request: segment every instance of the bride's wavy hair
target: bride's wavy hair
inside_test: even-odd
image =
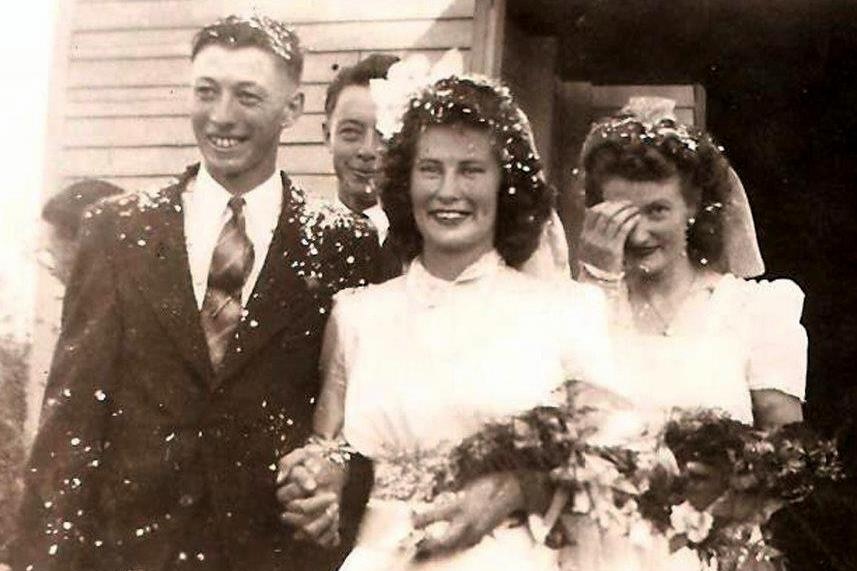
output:
[[[411,175],[420,136],[428,128],[435,126],[458,126],[480,130],[489,134],[493,150],[501,171],[494,242],[495,248],[509,265],[518,266],[529,258],[538,245],[542,229],[549,216],[554,198],[554,190],[545,180],[526,117],[514,101],[508,89],[481,78],[452,76],[438,81],[412,98],[402,118],[402,127],[392,138],[384,162],[384,178],[380,192],[382,203],[390,221],[390,231],[405,257],[410,261],[422,251],[423,239],[414,220],[410,189]]]
[[[687,229],[687,252],[690,259],[698,265],[718,264],[723,255],[724,245],[722,212],[732,190],[729,175],[730,166],[720,147],[708,133],[670,119],[662,119],[654,123],[645,122],[632,115],[619,115],[597,122],[592,128],[583,146],[581,161],[584,171],[584,183],[587,207],[603,202],[603,184],[612,177],[619,177],[634,181],[662,181],[677,175],[680,179],[683,197],[688,205],[697,206],[697,212]]]

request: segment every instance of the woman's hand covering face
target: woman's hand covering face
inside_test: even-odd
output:
[[[629,201],[619,200],[617,201],[606,201],[587,209],[585,213],[583,229],[580,240],[581,249],[580,260],[603,271],[611,273],[621,273],[624,266],[624,249],[628,236],[640,219],[640,210]]]

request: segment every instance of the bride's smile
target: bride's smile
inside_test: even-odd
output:
[[[497,206],[497,197],[500,181],[500,168],[491,146],[489,133],[472,128],[456,126],[434,126],[426,130],[420,137],[411,176],[411,191],[415,221],[424,241],[424,254],[430,258],[434,255],[453,255],[464,260],[467,266],[493,247]]]

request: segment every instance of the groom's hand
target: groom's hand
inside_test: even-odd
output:
[[[414,516],[414,527],[418,529],[425,528],[438,522],[447,522],[447,526],[436,534],[429,533],[418,545],[418,556],[427,557],[472,546],[476,544],[515,511],[524,508],[524,493],[516,476],[511,471],[482,477],[467,485],[457,499]]]
[[[339,541],[339,505],[346,477],[345,467],[334,463],[305,448],[301,448],[292,452],[280,459],[277,481],[277,498],[282,508],[281,521],[297,529],[295,535],[296,539],[308,539],[327,547],[335,546]]]

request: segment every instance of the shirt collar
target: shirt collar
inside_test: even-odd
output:
[[[389,220],[379,202],[377,204],[363,211],[363,214],[369,218],[377,231],[380,243],[384,242],[387,236],[389,229]]]
[[[210,204],[220,210],[224,209],[232,195],[228,190],[215,180],[204,165],[199,169],[194,189],[198,194],[201,203]],[[278,184],[278,173],[276,170],[270,177],[254,188],[242,194],[248,210],[255,211],[266,209],[279,202],[281,191]]]
[[[449,281],[434,276],[425,268],[419,257],[415,258],[408,268],[406,275],[406,286],[411,295],[417,300],[430,307],[436,306],[444,301],[454,291],[464,286],[479,283],[495,275],[506,266],[505,262],[496,250],[492,249],[484,254],[453,280]]]
[[[379,241],[382,245],[389,232],[389,220],[379,201],[373,206],[357,213],[366,216],[373,225],[377,232]],[[337,194],[336,203],[350,212],[355,212],[344,203]]]

